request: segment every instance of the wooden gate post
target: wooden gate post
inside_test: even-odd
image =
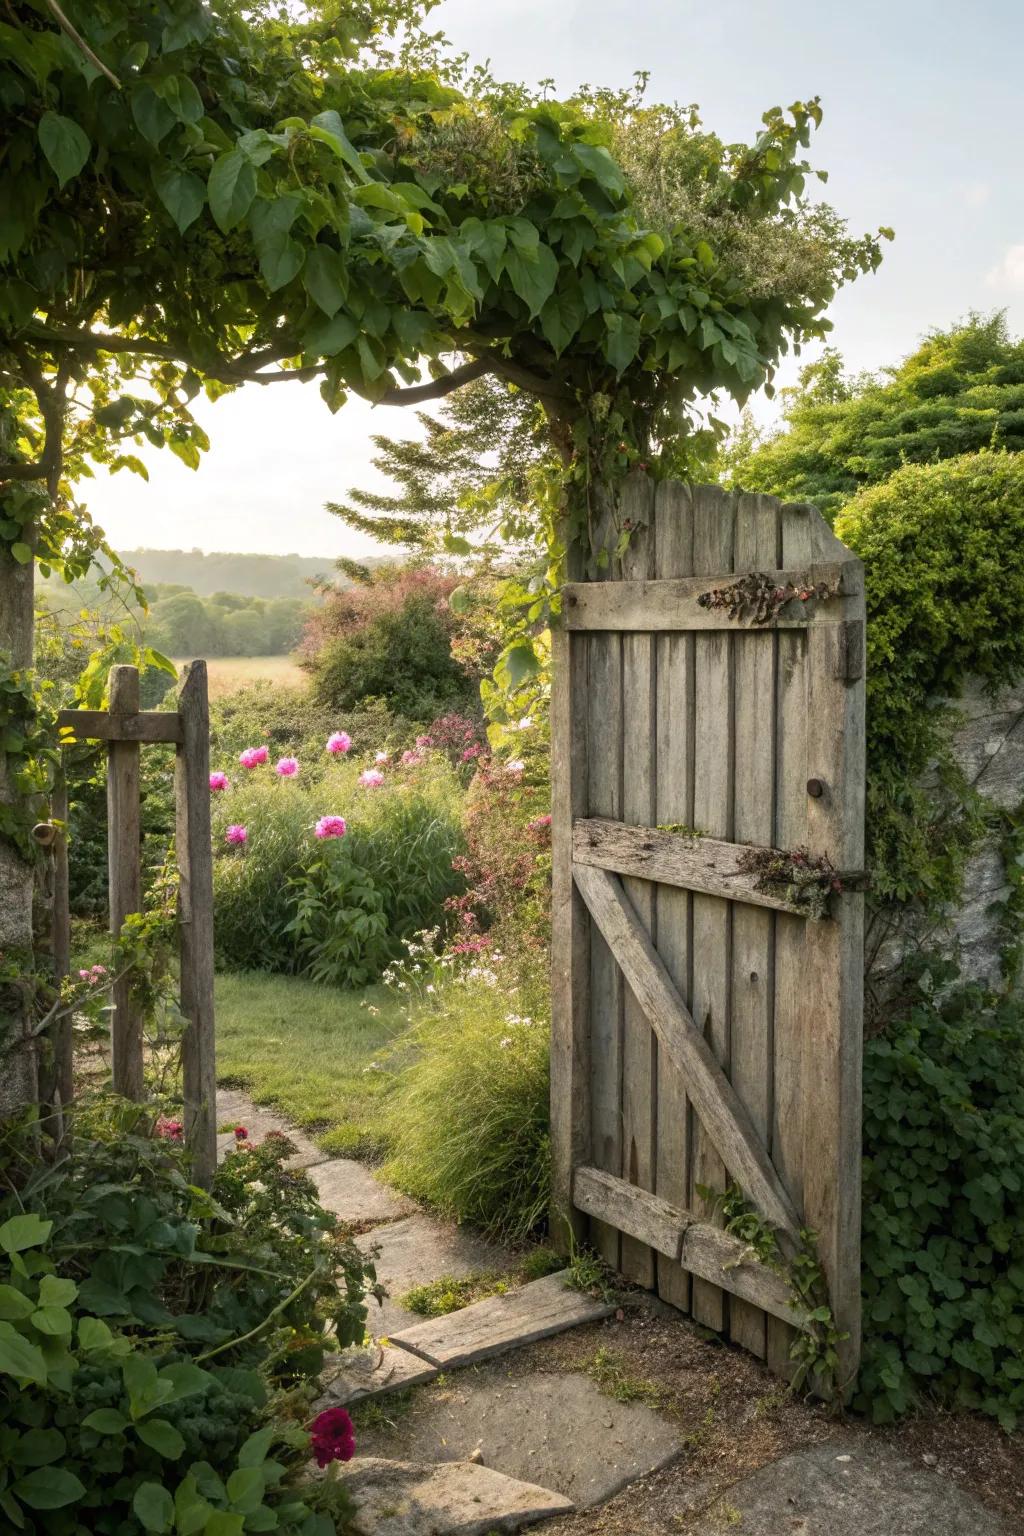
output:
[[[112,739],[108,747],[108,779],[107,783],[109,903],[111,933],[116,943],[125,919],[142,909],[141,871],[140,770],[139,743]],[[131,977],[116,980],[112,989],[112,1081],[114,1092],[139,1103],[143,1096],[143,1048],[141,1012],[131,999]],[[140,697],[138,668],[119,664],[111,669],[109,681],[109,711],[111,715],[130,715],[138,713]]]
[[[176,751],[175,784],[176,808],[176,851],[179,876],[179,920],[182,1012],[187,1020],[182,1049],[185,1136],[193,1158],[193,1176],[197,1184],[209,1186],[216,1168],[216,1090],[213,988],[213,903],[209,763],[209,717],[206,661],[195,661],[186,667],[178,705],[182,736]]]

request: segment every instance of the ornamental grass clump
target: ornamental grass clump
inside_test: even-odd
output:
[[[395,1046],[404,1065],[384,1106],[384,1128],[392,1149],[383,1174],[389,1181],[456,1220],[470,1222],[505,1240],[520,1240],[544,1226],[550,1194],[548,996],[540,968],[519,977],[507,961],[486,956],[458,968],[434,968],[436,979],[418,991],[407,1034]],[[401,987],[404,977],[398,971],[394,984]]]

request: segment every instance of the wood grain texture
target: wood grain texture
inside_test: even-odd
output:
[[[591,1083],[591,1156],[594,1164],[616,1174],[621,1173],[623,1156],[622,1113],[622,1063],[624,1020],[624,991],[621,973],[601,934],[592,930],[590,943]],[[618,633],[593,634],[586,638],[588,661],[587,694],[587,812],[620,820],[622,815],[623,714],[622,663],[622,637]],[[594,535],[597,548],[614,550],[619,533],[615,498],[608,494],[598,517]],[[618,1269],[621,1258],[620,1234],[614,1229],[591,1222],[592,1243],[607,1263]],[[615,570],[611,561],[598,575],[598,582],[614,580]]]
[[[175,766],[176,820],[176,849],[179,873],[179,922],[181,1007],[186,1023],[182,1046],[185,1137],[191,1154],[194,1182],[208,1187],[216,1167],[216,1075],[215,1071],[213,886],[209,781],[209,716],[206,662],[197,660],[186,667],[179,697],[179,712],[183,729]]]
[[[142,909],[141,866],[140,765],[138,743],[112,738],[108,750],[107,799],[108,825],[108,866],[110,931],[116,942],[126,918]],[[141,1010],[132,998],[130,978],[116,980],[110,992],[113,1008],[111,1027],[112,1081],[114,1092],[139,1103],[143,1097],[143,1043]],[[139,672],[135,666],[120,665],[112,667],[109,679],[110,710],[113,715],[133,715],[139,707]]]
[[[856,570],[847,563],[832,562],[803,569],[768,569],[763,572],[775,586],[801,586],[822,581],[840,586],[838,596],[808,602],[792,599],[767,626],[755,626],[748,617],[731,617],[725,607],[704,607],[697,598],[735,583],[737,575],[752,572],[749,564],[687,578],[623,579],[610,584],[568,583],[563,594],[565,625],[570,630],[601,631],[757,631],[761,629],[804,629],[821,624],[832,624],[857,615],[858,607],[846,591],[848,575],[856,582]],[[717,518],[720,510],[729,518],[729,494],[714,487],[697,487],[693,495],[708,502],[711,518]],[[706,526],[704,532],[714,538],[725,531]]]
[[[803,1314],[792,1306],[794,1293],[782,1277],[759,1261],[743,1241],[654,1195],[636,1190],[628,1184],[594,1168],[578,1168],[574,1182],[574,1198],[581,1208],[655,1248],[661,1257],[712,1284],[723,1288],[763,1319],[764,1310],[799,1327]]]
[[[694,731],[694,826],[711,837],[732,840],[732,802],[735,755],[733,680],[733,635],[720,629],[695,634]],[[718,1061],[729,1070],[732,907],[727,899],[694,893],[693,900],[693,1018]],[[694,568],[696,576],[732,571],[735,522],[735,497],[713,486],[694,490]],[[700,1194],[700,1188],[722,1192],[727,1184],[726,1167],[702,1113],[693,1134],[690,1208],[715,1220],[713,1203]],[[728,1318],[723,1290],[695,1276],[692,1283],[691,1312],[698,1323],[722,1331]]]
[[[52,922],[51,934],[54,975],[58,981],[70,972],[70,947],[69,871],[67,831],[68,809],[67,785],[62,762],[56,774],[51,801],[51,820],[63,824],[53,845]],[[73,1023],[71,1015],[67,1015],[56,1024],[51,1034],[53,1053],[52,1081],[53,1089],[53,1109],[57,1119],[57,1139],[62,1141],[69,1131],[66,1116],[74,1094],[73,1059]]]
[[[655,817],[657,757],[656,744],[656,658],[652,634],[630,633],[622,635],[622,818],[626,824],[649,824]],[[641,1006],[627,988],[623,1001],[622,1107],[622,1176],[628,1183],[648,1191],[654,1189],[657,1073],[657,1038]],[[654,575],[654,483],[644,474],[634,474],[627,479],[620,494],[619,520],[628,520],[633,530],[618,573],[625,581]],[[623,1229],[620,1264],[623,1274],[635,1284],[653,1289],[656,1272],[656,1253]],[[656,888],[646,879],[628,879],[623,883],[636,914],[652,937],[656,931]]]
[[[620,965],[633,994],[644,1009],[664,1049],[679,1066],[687,1082],[688,1094],[710,1146],[723,1163],[732,1169],[764,1216],[782,1231],[794,1237],[798,1227],[791,1203],[717,1057],[680,997],[617,878],[601,870],[576,865],[574,876],[597,927]]]
[[[694,718],[693,714],[694,636],[685,632],[655,635],[656,677],[656,822],[693,825]],[[685,1208],[690,1196],[691,1113],[682,1072],[667,1054],[658,1050],[656,1117],[656,1192],[678,1207]],[[658,578],[687,576],[693,570],[693,511],[691,490],[678,482],[663,481],[657,486],[655,510],[655,564]],[[691,897],[687,890],[664,884],[658,892],[658,953],[672,981],[687,1007],[691,1000]],[[685,1311],[690,1307],[690,1278],[686,1270],[659,1254],[657,1270],[657,1292],[665,1300]]]
[[[182,738],[182,727],[178,714],[169,712],[114,710],[108,711],[68,710],[58,712],[58,725],[65,740],[104,740],[114,742],[159,743],[178,743]]]
[[[589,968],[589,918],[572,876],[572,824],[587,802],[586,736],[587,718],[587,642],[560,630],[552,635],[551,753],[552,767],[552,937],[551,966],[552,1012],[551,1055],[552,1237],[564,1253],[587,1236],[587,1219],[574,1210],[571,1197],[573,1169],[591,1157]]]
[[[573,855],[576,862],[733,901],[807,917],[807,908],[767,890],[758,889],[757,876],[740,867],[751,851],[769,851],[756,842],[734,843],[712,838],[698,838],[645,826],[630,826],[604,818],[579,819],[573,827]],[[772,805],[769,798],[767,812],[770,819]]]
[[[774,989],[774,919],[771,912],[738,902],[733,908],[730,1031],[730,1080],[747,1110],[757,1135],[767,1148],[770,1133],[772,1085],[771,1072]],[[732,832],[739,843],[770,844],[773,831],[776,636],[772,633],[749,631],[733,638],[735,743]],[[737,505],[734,563],[737,570],[761,570],[776,563],[779,536],[778,505],[773,497],[740,494]],[[737,1296],[730,1304],[730,1338],[763,1359],[766,1351],[766,1319],[764,1310]]]

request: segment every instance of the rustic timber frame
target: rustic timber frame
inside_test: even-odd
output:
[[[216,1138],[213,979],[213,907],[209,764],[209,718],[206,662],[197,660],[185,668],[176,712],[139,710],[139,669],[125,665],[111,668],[106,711],[64,710],[58,717],[62,746],[74,741],[97,740],[108,742],[108,855],[110,930],[116,938],[126,917],[142,909],[140,791],[140,746],[150,743],[175,744],[176,862],[179,877],[178,910],[181,1009],[186,1021],[182,1044],[184,1128],[196,1182],[208,1186],[216,1166]],[[132,999],[129,978],[121,978],[111,989],[112,1014],[111,1033],[113,1087],[119,1094],[140,1103],[144,1096],[142,1018]],[[55,840],[53,948],[57,975],[66,974],[69,966],[68,849],[63,832]],[[72,1044],[70,1020],[64,1020],[54,1044],[56,1085],[63,1105],[70,1102],[72,1090]],[[53,801],[53,820],[67,823],[67,787],[61,774]]]
[[[813,1231],[840,1343],[842,1385],[853,1380],[859,1357],[863,897],[855,880],[830,894],[825,919],[815,921],[793,892],[759,880],[750,849],[799,851],[842,872],[862,869],[864,805],[864,613],[862,569],[812,507],[633,475],[597,527],[597,542],[614,549],[620,529],[631,529],[627,548],[595,581],[569,581],[555,644],[553,696],[553,955],[552,1122],[555,1212],[623,1273],[789,1374],[793,1327],[802,1324],[787,1281],[723,1228],[715,1193],[733,1185],[776,1231],[783,1254],[795,1251],[803,1228]],[[754,619],[726,602],[699,599],[745,578],[749,589],[806,592]]]

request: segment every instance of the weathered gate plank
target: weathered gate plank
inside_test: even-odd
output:
[[[196,661],[187,666],[178,699],[183,739],[177,750],[175,769],[176,813],[176,851],[179,874],[178,898],[181,1008],[187,1022],[182,1042],[182,1063],[185,1133],[192,1158],[194,1182],[208,1187],[216,1169],[216,1095],[214,1001],[214,928],[209,770],[209,717],[206,661]]]
[[[733,635],[716,631],[695,634],[695,719],[694,820],[696,829],[717,838],[731,839],[732,791],[734,760],[733,677],[732,673]],[[693,897],[693,948],[695,958],[692,995],[692,1015],[720,1063],[728,1065],[732,911],[728,900],[697,893]],[[735,497],[715,487],[703,486],[694,490],[694,569],[697,576],[732,570],[735,512]],[[720,1192],[726,1188],[726,1170],[701,1115],[693,1133],[690,1209],[713,1217],[713,1207],[700,1193],[700,1187]],[[696,1321],[721,1331],[727,1316],[723,1290],[695,1276],[692,1284],[691,1309]]]
[[[699,597],[732,585],[740,574],[758,573],[766,576],[773,586],[804,589],[822,582],[836,594],[803,602],[796,598],[785,604],[770,622],[772,628],[805,628],[857,616],[860,608],[847,589],[849,563],[832,562],[795,569],[774,569],[774,557],[766,564],[736,563],[735,571],[722,569],[686,579],[645,579],[621,580],[613,584],[567,583],[563,597],[566,627],[571,630],[654,631],[722,630],[743,631],[753,627],[749,609],[742,609],[734,618],[727,607],[699,604]],[[698,490],[702,496],[708,490],[722,498],[728,493],[705,487]]]
[[[656,823],[693,825],[694,795],[693,685],[694,677],[694,637],[689,633],[656,635]],[[668,1054],[659,1050],[657,1060],[656,1131],[656,1191],[675,1205],[685,1208],[690,1197],[690,1144],[692,1115],[682,1072]],[[691,490],[677,481],[661,481],[657,487],[655,509],[656,572],[659,577],[685,577],[693,570],[693,518]],[[688,1006],[692,996],[691,965],[691,897],[687,891],[667,885],[658,892],[658,953],[681,997]],[[686,1311],[691,1301],[689,1272],[660,1254],[656,1271],[659,1296]]]
[[[770,912],[737,903],[733,909],[731,999],[730,1078],[763,1144],[767,1147],[771,1116],[771,1077],[766,1065],[771,1061],[774,990],[773,952],[774,919]],[[736,746],[732,835],[740,842],[768,844],[772,838],[775,740],[774,706],[776,639],[772,633],[749,631],[733,639]],[[779,531],[776,500],[768,496],[742,495],[738,499],[734,564],[737,570],[762,570],[777,562]],[[738,1297],[730,1303],[729,1336],[762,1358],[766,1349],[766,1320],[763,1310]]]
[[[140,789],[140,749],[136,743],[113,739],[108,749],[107,799],[108,817],[108,862],[110,930],[116,942],[126,918],[142,909]],[[113,1088],[116,1093],[138,1102],[143,1098],[143,1044],[141,1012],[131,993],[131,977],[125,976],[115,981],[111,990],[113,1009],[111,1035]],[[140,701],[138,668],[128,665],[115,665],[109,673],[109,704],[113,714],[131,715],[137,713]]]
[[[620,967],[639,1004],[643,1007],[664,1049],[682,1067],[690,1098],[714,1155],[731,1169],[767,1220],[790,1237],[796,1237],[798,1222],[788,1196],[712,1048],[681,999],[617,878],[597,869],[576,866],[574,876],[594,920]]]
[[[654,637],[645,633],[629,633],[622,636],[623,729],[622,734],[622,818],[628,824],[649,824],[655,817],[656,771],[656,689]],[[626,1181],[645,1190],[653,1190],[655,1174],[655,1099],[657,1076],[657,1038],[642,1008],[627,989],[623,1001],[622,1108],[623,1158],[621,1172]],[[621,561],[621,576],[627,579],[654,575],[654,483],[644,474],[629,476],[620,496],[620,521],[629,521],[633,531]],[[655,1253],[622,1228],[621,1270],[629,1280],[650,1289],[655,1283]],[[657,892],[648,880],[634,879],[623,882],[634,908],[652,937],[655,932]]]
[[[623,988],[621,974],[601,934],[592,932],[590,950],[591,1043],[591,1129],[593,1162],[610,1173],[621,1173],[623,1154],[622,1115]],[[622,671],[622,636],[617,633],[588,635],[587,801],[589,813],[622,819],[623,706]],[[592,1223],[593,1244],[607,1263],[619,1268],[622,1246],[618,1230]],[[618,535],[614,504],[609,500],[598,521],[594,536],[599,548],[614,549]],[[597,579],[610,581],[615,576],[610,562]]]

